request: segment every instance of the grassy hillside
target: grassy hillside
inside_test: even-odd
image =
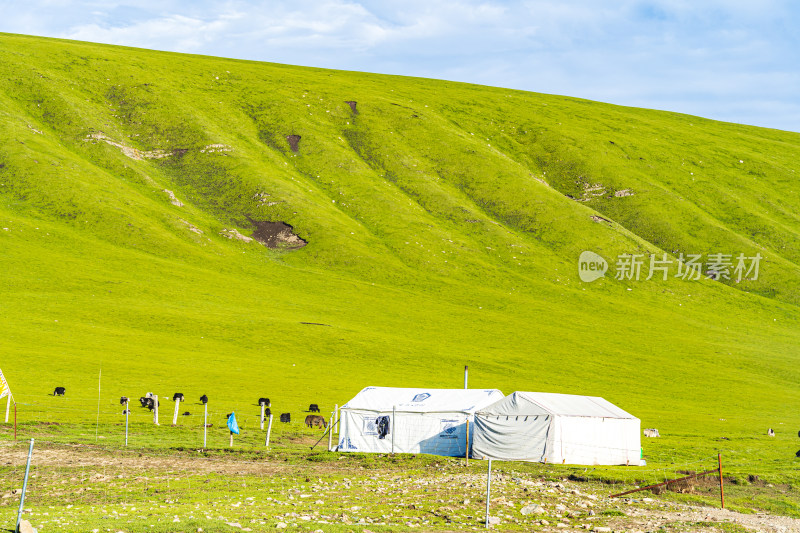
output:
[[[673,438],[644,443],[652,460],[713,454],[718,447],[741,453],[742,469],[750,453],[765,462],[752,468],[783,474],[796,471],[800,359],[800,181],[800,134],[715,122],[686,115],[614,106],[569,98],[448,82],[277,65],[0,34],[0,253],[5,269],[0,285],[0,364],[18,400],[22,419],[93,422],[99,371],[102,367],[101,418],[106,423],[119,420],[117,397],[180,391],[191,397],[209,394],[217,412],[257,413],[256,398],[269,395],[275,411],[296,411],[313,401],[329,411],[367,385],[461,387],[463,365],[470,365],[470,386],[602,395]],[[739,254],[764,256],[757,281],[676,279],[676,262],[668,280],[615,280],[612,273],[590,284],[578,279],[577,258],[584,249],[598,252],[612,264],[620,254]],[[288,223],[307,246],[271,248],[227,236],[250,236],[265,221]],[[67,398],[47,397],[58,384],[67,387]],[[779,440],[764,436],[768,427],[777,428]],[[299,136],[295,152],[287,136]]]

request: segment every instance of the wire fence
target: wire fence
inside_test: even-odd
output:
[[[79,523],[89,513],[93,519],[126,531],[120,524],[179,521],[184,525],[194,520],[205,525],[210,522],[250,524],[254,529],[280,521],[303,525],[348,522],[368,525],[423,526],[455,520],[472,527],[483,523],[486,503],[486,461],[472,461],[472,468],[462,468],[463,460],[442,458],[442,464],[426,462],[424,469],[391,468],[392,455],[375,456],[374,468],[364,468],[369,459],[360,454],[321,454],[325,461],[286,461],[284,455],[253,457],[221,453],[209,455],[188,451],[166,453],[162,450],[118,449],[110,453],[105,448],[45,440],[36,442],[23,514],[43,531],[69,530],[70,520]],[[563,487],[567,472],[581,470],[575,467],[494,461],[490,505],[492,516],[506,514],[509,500],[524,503],[531,498],[528,488],[545,484],[541,490],[553,491],[552,486],[568,494],[569,487]],[[5,524],[15,516],[24,474],[28,442],[0,447],[0,516]],[[701,469],[714,463],[713,457],[657,469],[657,477],[671,478],[675,471]],[[639,484],[632,469],[621,469],[632,476],[601,489],[601,495]],[[447,509],[459,505],[465,509],[461,518],[448,515]]]
[[[0,438],[15,435],[17,439],[46,436],[49,441],[65,443],[96,443],[118,447],[128,446],[165,448],[202,447],[218,448],[230,445],[230,432],[227,425],[229,415],[234,412],[240,434],[234,437],[234,447],[266,447],[266,434],[269,424],[269,416],[265,414],[262,425],[261,406],[251,406],[249,412],[234,409],[229,405],[191,401],[174,402],[169,397],[160,397],[158,412],[141,406],[138,398],[130,398],[128,404],[115,401],[81,398],[59,398],[55,401],[40,402],[25,398],[18,399],[10,411],[9,424],[0,425]],[[271,441],[278,442],[287,437],[320,435],[324,432],[318,428],[307,428],[304,421],[310,411],[289,412],[290,422],[281,422],[281,413],[266,407],[265,413],[272,413]],[[329,423],[331,413],[315,413]],[[320,443],[327,448],[327,442]]]
[[[272,438],[266,447],[267,424],[261,426],[260,406],[250,406],[250,412],[237,411],[236,416],[241,433],[232,440],[226,422],[230,410],[211,403],[205,406],[197,401],[180,402],[174,426],[175,405],[170,398],[162,398],[158,426],[154,422],[154,412],[139,406],[138,398],[130,398],[126,439],[125,405],[115,401],[80,398],[60,399],[43,403],[23,398],[18,404],[18,443],[12,446],[12,425],[0,425],[0,516],[6,517],[19,501],[25,464],[25,444],[32,435],[37,441],[25,505],[47,527],[46,509],[90,509],[110,518],[144,520],[151,514],[162,516],[173,508],[181,508],[181,520],[193,505],[192,517],[198,520],[220,520],[238,516],[227,507],[250,505],[248,498],[267,503],[264,513],[274,517],[304,509],[304,516],[314,516],[309,502],[332,502],[336,496],[336,488],[353,493],[353,483],[375,495],[386,489],[386,474],[393,475],[391,454],[375,454],[371,459],[359,454],[324,454],[329,444],[322,429],[304,427],[303,418],[308,412],[293,413],[292,421],[281,425],[278,412],[273,410]],[[681,473],[708,470],[716,466],[716,456],[701,459],[673,461],[639,468],[534,464],[521,467],[532,475],[547,478],[605,481],[609,494],[679,477]],[[473,468],[458,479],[448,473],[430,472],[425,482],[435,485],[461,483],[462,501],[481,501],[481,485],[485,486],[485,462],[471,461]],[[396,498],[380,497],[379,502],[410,506],[411,495]],[[337,521],[334,511],[319,511],[318,521]],[[516,462],[495,462],[495,468],[506,470],[520,468]],[[381,505],[373,503],[370,520],[379,520]],[[358,496],[350,495],[350,507],[364,507]],[[339,442],[338,425],[331,440],[334,447]],[[370,480],[370,468],[379,471],[379,479]],[[571,447],[593,446],[582,442],[567,442]],[[312,453],[310,447],[322,437],[319,447]],[[417,490],[420,498],[427,497],[417,486],[409,491]],[[341,518],[343,501],[335,505]],[[692,491],[691,486],[677,486],[678,490]],[[501,471],[491,478],[504,479]],[[501,483],[494,485],[504,495]],[[478,510],[467,516],[480,516]]]

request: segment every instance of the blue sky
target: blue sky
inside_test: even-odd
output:
[[[16,2],[0,0],[0,32],[23,33],[193,53],[323,67],[447,79],[571,96],[625,105],[677,111],[716,119],[800,132],[800,3],[787,0],[559,0],[498,1],[444,0],[365,1],[325,0],[264,1],[148,0],[135,2],[35,0]]]

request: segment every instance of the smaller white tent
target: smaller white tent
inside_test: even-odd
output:
[[[495,389],[484,390],[474,389],[434,389],[366,387],[340,409],[338,450],[343,452],[420,453],[447,456],[464,456],[468,448],[467,437],[467,420],[471,421],[469,441],[472,442],[472,423],[475,412],[503,398],[503,393]]]
[[[595,397],[550,393],[516,392],[477,412],[475,416],[475,432],[472,451],[474,457],[481,459],[515,460],[588,465],[640,465],[641,456],[640,431],[640,420],[600,397]]]

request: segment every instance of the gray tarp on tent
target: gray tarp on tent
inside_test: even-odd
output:
[[[516,392],[503,399],[475,413],[475,426],[472,451],[473,456],[480,459],[489,458],[504,460],[516,460],[595,465],[606,464],[640,464],[640,420],[602,398],[550,393]]]

